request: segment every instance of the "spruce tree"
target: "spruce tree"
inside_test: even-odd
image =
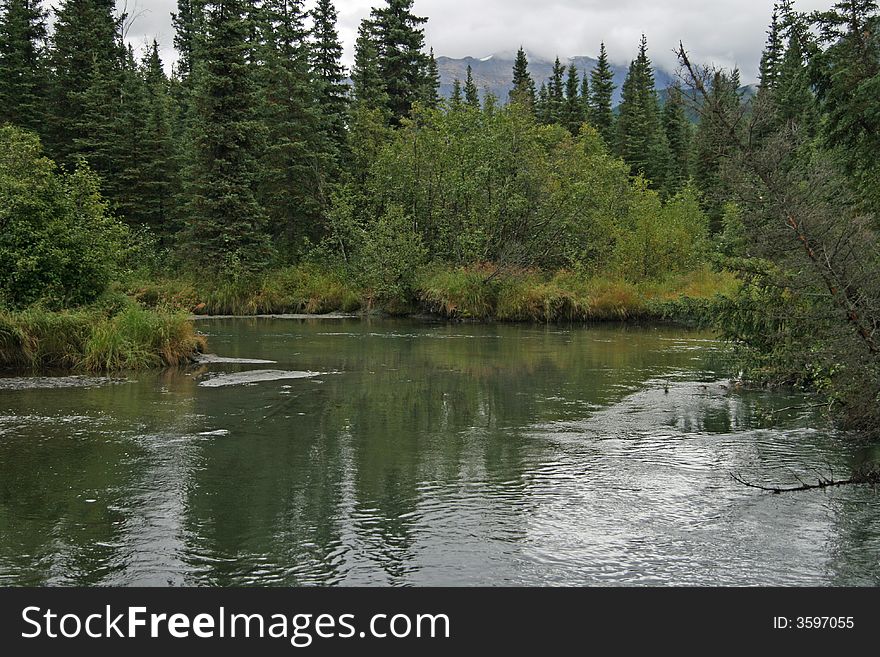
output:
[[[127,46],[122,71],[121,94],[119,108],[108,131],[114,137],[109,147],[114,170],[104,181],[107,194],[114,202],[116,212],[130,224],[136,226],[147,226],[166,245],[176,230],[173,221],[174,200],[177,194],[178,162],[173,128],[174,110],[169,81],[165,75],[159,53],[158,43],[154,40],[141,61],[137,63],[132,46]]]
[[[775,112],[775,122],[776,126],[791,125],[796,126],[809,138],[815,136],[818,122],[813,91],[812,91],[801,40],[797,33],[792,32],[782,61],[779,67],[773,95],[773,105]]]
[[[480,109],[480,101],[478,89],[474,81],[472,68],[469,64],[467,67],[466,78],[464,89],[465,103],[470,107],[474,109]]]
[[[665,180],[665,191],[668,196],[673,196],[685,186],[690,178],[690,162],[692,146],[692,128],[687,116],[681,88],[676,84],[669,88],[663,114],[664,130],[669,149],[669,162]]]
[[[589,77],[589,73],[585,71],[582,78],[581,83],[580,99],[582,108],[582,115],[585,122],[589,120],[590,112],[590,97],[591,95]]]
[[[355,58],[352,70],[353,94],[356,101],[362,108],[377,109],[385,110],[387,106],[387,95],[384,82],[380,68],[378,49],[374,38],[374,27],[369,20],[363,20],[360,25],[355,47]]]
[[[463,106],[463,94],[461,81],[456,77],[453,82],[453,88],[450,100],[450,107],[454,110],[460,110]]]
[[[346,82],[346,71],[341,62],[343,51],[337,29],[337,12],[332,0],[318,0],[311,12],[313,25],[312,30],[311,64],[318,89],[318,100],[323,116],[325,127],[335,145],[341,150],[345,141],[349,86]]]
[[[171,14],[172,24],[175,30],[174,43],[178,56],[175,66],[175,75],[182,81],[187,81],[193,70],[198,39],[204,32],[204,25],[203,0],[177,0],[177,12]]]
[[[140,211],[141,220],[153,230],[163,242],[167,243],[179,228],[174,222],[174,201],[179,191],[179,164],[176,152],[174,125],[174,103],[171,93],[171,83],[166,76],[160,55],[158,43],[154,40],[143,60],[141,66],[146,109],[143,133],[140,144],[142,163],[139,168],[143,193],[142,207]]]
[[[721,164],[733,154],[733,142],[728,127],[734,124],[736,115],[739,110],[741,99],[738,92],[739,78],[738,71],[730,74],[718,70],[714,76],[709,92],[709,102],[714,112],[702,114],[694,136],[694,147],[692,167],[694,181],[702,194],[704,208],[710,220],[710,227],[715,231],[720,230],[724,205],[729,199],[730,195],[721,174]]]
[[[266,140],[259,162],[258,193],[257,199],[266,210],[269,221],[269,232],[288,247],[284,254],[292,253],[304,238],[318,238],[322,227],[320,220],[326,198],[325,183],[335,172],[334,166],[343,134],[335,133],[333,129],[343,130],[342,116],[330,116],[326,110],[326,79],[315,79],[312,74],[315,55],[310,47],[302,0],[264,0],[261,7],[261,16],[256,26],[259,44],[257,58],[260,63],[255,76],[259,113]]]
[[[422,99],[428,73],[429,61],[424,51],[424,25],[428,19],[412,14],[413,0],[387,0],[387,7],[372,9],[370,21],[378,55],[379,68],[387,97],[387,104],[393,124],[398,124],[409,115],[414,103]]]
[[[548,89],[546,83],[543,82],[538,92],[534,107],[535,115],[539,122],[546,124],[549,124],[552,120],[551,109]]]
[[[557,57],[555,60],[551,76],[547,85],[547,106],[544,119],[545,123],[561,123],[563,120],[563,116],[565,104],[565,68]]]
[[[113,137],[104,145],[107,152],[103,155],[113,166],[112,172],[103,182],[106,194],[114,201],[115,211],[133,225],[147,224],[144,214],[149,202],[144,191],[146,154],[143,148],[147,130],[146,121],[148,110],[148,92],[132,48],[127,46],[120,75],[120,106],[112,116],[112,124],[108,124],[102,132]],[[94,102],[101,102],[104,97],[104,93],[95,93]],[[96,161],[96,154],[92,152],[91,157],[94,166]],[[90,108],[90,112],[96,112],[98,108]]]
[[[623,89],[623,94],[617,126],[617,152],[631,167],[634,173],[642,174],[655,188],[662,188],[668,161],[668,149],[662,127],[661,115],[655,85],[654,74],[647,53],[647,42],[643,34],[640,44],[638,56],[631,64]]]
[[[439,91],[441,83],[441,77],[433,49],[432,47],[429,52],[428,61],[427,73],[421,98],[421,102],[431,109],[437,109],[440,105],[440,95]]]
[[[585,119],[585,110],[579,90],[580,90],[581,82],[576,66],[572,63],[568,68],[565,89],[565,97],[564,106],[562,114],[562,123],[569,131],[572,135],[577,136]]]
[[[536,88],[535,83],[529,71],[527,55],[521,46],[517,53],[513,69],[513,87],[510,93],[510,102],[526,105],[530,109],[534,109],[536,102]]]
[[[0,124],[7,122],[35,131],[42,132],[44,125],[45,98],[48,72],[45,63],[45,52],[47,35],[46,12],[42,9],[38,0],[4,0],[0,5],[0,73]]]
[[[193,101],[194,114],[189,145],[186,195],[188,199],[186,235],[191,262],[209,271],[233,273],[251,271],[264,265],[270,256],[266,214],[255,198],[261,127],[257,119],[257,98],[247,57],[252,26],[249,20],[249,3],[244,0],[214,0],[206,3],[206,33],[200,45],[195,74],[197,82]]]
[[[821,55],[813,57],[811,62],[812,80],[823,116],[822,135],[824,144],[836,154],[853,182],[853,187],[869,211],[880,214],[880,167],[877,156],[880,151],[880,113],[871,109],[876,107],[880,84],[880,18],[877,1],[869,0],[845,0],[835,3],[832,9],[819,15],[817,21],[821,40],[828,46]]]
[[[615,143],[615,118],[612,105],[615,86],[613,82],[614,76],[607,55],[605,44],[601,43],[600,52],[596,67],[591,71],[589,113],[588,119],[610,147]]]
[[[760,91],[764,92],[771,91],[775,88],[781,65],[784,51],[782,36],[782,28],[779,13],[779,6],[777,2],[774,7],[768,34],[768,40],[762,55],[759,71]]]
[[[50,60],[52,71],[47,122],[47,135],[48,149],[53,158],[68,167],[74,166],[80,157],[85,157],[101,176],[107,177],[113,171],[107,155],[114,138],[108,129],[114,122],[121,94],[122,70],[125,52],[121,45],[120,22],[114,16],[115,4],[113,0],[64,0],[56,15]]]

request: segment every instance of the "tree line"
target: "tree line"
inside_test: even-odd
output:
[[[411,0],[389,0],[361,23],[349,85],[336,24],[337,13],[331,0],[318,0],[308,12],[301,0],[180,0],[173,21],[178,58],[169,77],[154,40],[139,57],[123,37],[126,16],[116,14],[113,0],[62,0],[53,17],[51,36],[47,27],[49,16],[39,0],[3,0],[0,21],[0,120],[38,133],[48,156],[70,172],[82,161],[101,178],[101,188],[113,211],[131,227],[146,227],[159,244],[187,251],[186,262],[214,268],[256,270],[278,261],[295,261],[329,234],[333,195],[347,182],[366,179],[377,154],[412,117],[414,108],[455,113],[467,106],[490,114],[501,103],[489,97],[481,107],[479,91],[470,76],[449,103],[439,98],[439,74],[433,51],[425,51],[424,18],[414,15]],[[712,156],[714,144],[708,134],[697,152],[680,93],[673,89],[661,108],[644,37],[623,89],[619,115],[612,106],[614,87],[604,43],[595,69],[582,79],[557,61],[552,77],[537,89],[521,49],[513,71],[514,89],[506,104],[521,104],[539,125],[560,125],[577,138],[584,124],[593,126],[608,147],[668,198],[681,191],[691,177],[691,161]]]

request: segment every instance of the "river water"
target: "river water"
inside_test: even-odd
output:
[[[880,458],[879,449],[836,432],[797,395],[746,391],[730,385],[725,350],[711,335],[675,328],[498,326],[379,320],[218,319],[199,322],[216,357],[190,368],[108,378],[4,376],[0,379],[0,585],[880,585],[880,495],[867,486],[776,496],[744,488],[732,480],[732,472],[757,482],[792,483],[801,478],[846,474],[855,462]]]

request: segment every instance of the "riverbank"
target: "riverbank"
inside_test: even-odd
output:
[[[190,361],[206,347],[205,339],[197,334],[192,323],[184,313],[161,310],[147,310],[128,301],[114,308],[98,307],[56,312],[35,308],[19,312],[0,312],[0,368],[35,369],[55,368],[73,371],[96,372],[145,369],[164,366],[176,366]]]
[[[737,283],[731,275],[705,269],[663,280],[638,283],[579,275],[565,271],[549,274],[526,270],[498,272],[487,266],[429,271],[420,276],[418,284],[405,298],[383,298],[336,273],[301,265],[242,280],[216,282],[212,285],[184,277],[120,284],[104,301],[84,309],[53,312],[35,307],[21,312],[0,311],[0,368],[60,369],[93,372],[143,369],[188,363],[205,348],[205,339],[197,333],[192,318],[208,316],[356,317],[368,314],[429,317],[454,321],[539,322],[661,321],[682,324],[705,323],[718,303],[734,293]]]
[[[420,275],[414,288],[404,297],[384,298],[337,273],[306,266],[277,270],[260,276],[212,284],[183,277],[130,283],[125,291],[146,308],[188,312],[197,315],[224,316],[303,316],[378,312],[394,316],[431,316],[443,319],[512,322],[625,321],[676,321],[690,323],[704,318],[718,300],[728,298],[739,285],[733,275],[704,268],[684,275],[637,283],[606,277],[580,275],[566,271],[549,274],[530,270],[498,271],[488,266],[431,270]]]

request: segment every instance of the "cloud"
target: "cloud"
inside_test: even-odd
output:
[[[633,58],[641,33],[647,34],[651,57],[656,65],[669,70],[676,69],[673,49],[681,39],[697,61],[727,66],[739,66],[746,81],[755,79],[772,7],[771,0],[714,0],[707,2],[683,0],[544,0],[538,4],[534,0],[415,0],[416,14],[430,17],[426,29],[427,43],[437,55],[482,57],[498,52],[510,52],[522,45],[531,52],[550,58],[556,56],[595,55],[602,40],[606,43],[611,58],[618,63],[627,63]],[[176,0],[127,0],[129,14],[135,18],[126,36],[136,47],[156,37],[167,61],[173,60],[173,33],[169,14],[176,9]],[[337,0],[336,5],[340,15],[339,30],[344,43],[346,64],[351,64],[358,23],[379,0]],[[800,11],[828,8],[832,0],[801,0],[795,4]]]

